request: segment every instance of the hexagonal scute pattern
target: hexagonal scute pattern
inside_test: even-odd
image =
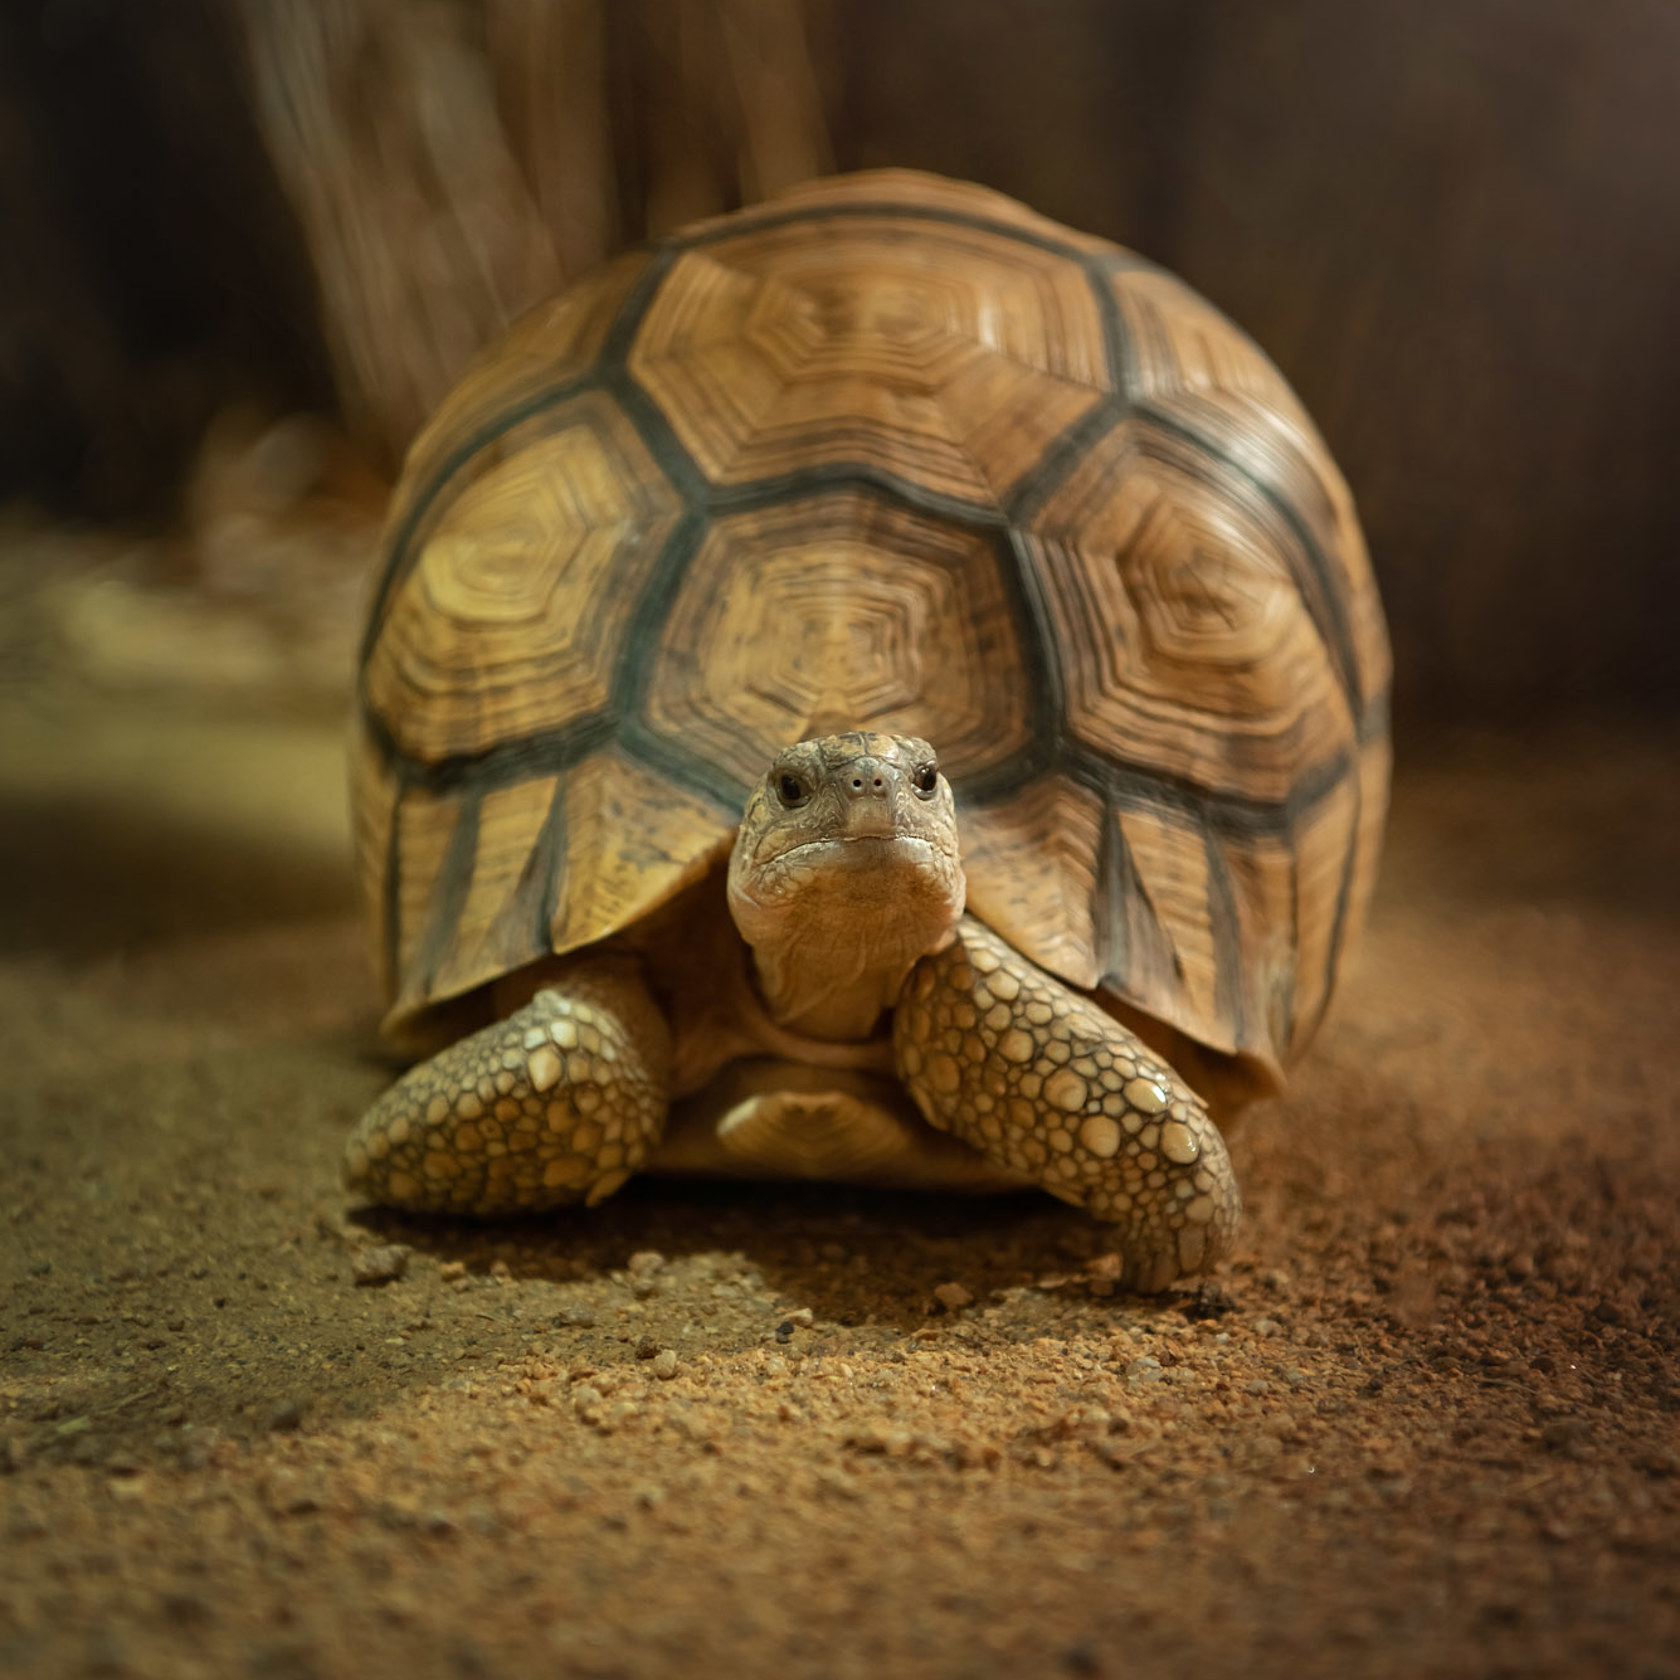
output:
[[[607,705],[610,672],[642,582],[682,508],[633,428],[604,393],[592,392],[561,409],[540,436],[506,439],[499,457],[477,456],[478,471],[442,506],[387,607],[385,624],[364,672],[364,694],[403,751],[425,761],[486,752],[513,740],[559,730]]]
[[[817,242],[801,224],[746,232],[682,254],[637,334],[629,372],[656,402],[707,478],[727,485],[845,465],[875,468],[929,491],[995,506],[1035,467],[1053,440],[1093,408],[1108,387],[1101,313],[1083,271],[1063,258],[970,228],[929,222],[908,238],[901,219],[858,217],[834,226]]]
[[[1097,442],[1034,519],[1026,538],[1056,633],[1069,729],[1091,752],[1229,796],[1285,802],[1301,771],[1302,743],[1342,741],[1351,731],[1350,702],[1340,683],[1334,653],[1303,605],[1302,588],[1312,586],[1311,561],[1288,520],[1252,485],[1201,457],[1194,448],[1135,419]]]
[[[942,767],[961,785],[1027,747],[1030,699],[1026,658],[1010,613],[996,536],[952,524],[854,490],[819,493],[716,519],[666,607],[646,716],[661,738],[751,784],[783,746],[829,731],[864,728],[917,735],[938,744]]]
[[[814,183],[623,258],[525,319],[471,374],[416,445],[398,492],[364,648],[355,767],[357,845],[397,1033],[508,967],[623,930],[721,856],[750,785],[783,744],[844,727],[914,732],[933,741],[958,793],[973,910],[1032,960],[1265,1088],[1316,1027],[1370,887],[1386,796],[1388,655],[1380,608],[1348,491],[1286,383],[1251,341],[1170,274],[982,188],[889,170]]]

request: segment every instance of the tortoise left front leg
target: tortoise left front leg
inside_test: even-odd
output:
[[[900,1076],[930,1124],[965,1141],[996,1164],[1020,1172],[1061,1198],[1118,1227],[1126,1285],[1142,1291],[1160,1291],[1182,1275],[1206,1270],[1227,1250],[1240,1216],[1240,1199],[1223,1140],[1200,1099],[1131,1032],[1091,1001],[1042,971],[973,918],[964,917],[954,943],[916,965],[894,1011],[894,1049]]]
[[[582,1202],[592,1206],[617,1190],[646,1157],[662,1131],[668,1104],[669,1029],[633,962],[605,955],[590,954],[553,964],[523,1007],[411,1069],[364,1113],[345,1147],[346,1185],[384,1206],[482,1216],[538,1211]]]

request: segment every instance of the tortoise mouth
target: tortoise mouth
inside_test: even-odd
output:
[[[935,863],[941,855],[929,840],[916,836],[894,834],[833,836],[805,841],[778,854],[772,866],[821,864],[848,871],[869,869],[885,862],[902,862],[922,866]]]

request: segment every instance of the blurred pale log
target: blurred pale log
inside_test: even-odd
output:
[[[281,180],[300,218],[316,267],[325,331],[348,415],[358,432],[396,457],[481,345],[520,311],[559,286],[561,275],[555,247],[508,144],[487,66],[462,8],[437,0],[239,0],[247,27],[262,127]]]
[[[726,0],[717,8],[737,97],[740,120],[738,148],[742,200],[747,202],[771,195],[798,182],[831,171],[832,159],[822,115],[822,102],[799,8],[785,0]]]
[[[486,36],[503,118],[542,219],[551,233],[564,275],[573,276],[603,261],[616,244],[619,212],[607,94],[607,38],[600,0],[488,0]]]
[[[800,7],[783,0],[654,0],[621,13],[626,28],[637,122],[629,143],[645,157],[641,227],[634,234],[662,234],[692,219],[737,207],[831,168],[831,153]]]
[[[729,207],[723,176],[728,168],[729,94],[720,32],[713,27],[718,7],[707,0],[667,0],[659,8],[659,26],[639,30],[636,70],[642,86],[636,104],[638,139],[645,161],[643,215],[648,232],[662,234],[694,218],[715,214]]]
[[[348,417],[358,433],[394,460],[470,359],[517,313],[625,243],[760,196],[829,167],[830,150],[799,8],[782,0],[654,0],[611,5],[589,0],[236,0],[245,22],[264,135],[314,255],[323,319]]]

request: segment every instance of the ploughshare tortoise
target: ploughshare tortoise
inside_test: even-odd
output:
[[[463,381],[412,448],[393,505],[362,651],[352,780],[359,860],[396,1042],[424,1059],[371,1108],[347,1145],[348,1182],[382,1204],[476,1215],[600,1201],[639,1168],[980,1187],[1033,1183],[1113,1224],[1131,1285],[1150,1290],[1207,1267],[1229,1246],[1240,1202],[1215,1115],[1271,1090],[1319,1024],[1372,884],[1387,793],[1388,644],[1348,490],[1298,401],[1257,347],[1182,283],[1128,251],[1066,229],[991,191],[904,171],[824,180],[623,257],[525,317]]]

